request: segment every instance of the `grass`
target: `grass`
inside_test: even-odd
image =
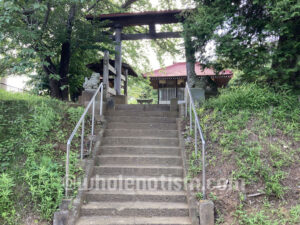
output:
[[[53,214],[57,209],[62,200],[64,191],[63,180],[64,175],[65,147],[66,140],[73,129],[76,123],[83,111],[81,107],[74,108],[63,102],[46,97],[41,97],[28,94],[18,93],[11,93],[0,90],[0,160],[1,164],[0,169],[1,174],[0,179],[0,224],[22,224],[26,220],[31,220],[36,223],[40,223],[46,224],[51,222]],[[81,175],[81,170],[78,165],[77,152],[80,137],[77,135],[72,146],[71,163],[71,176],[75,177]]]
[[[233,194],[239,196],[242,193],[232,193],[232,204],[238,213],[232,212],[234,219],[233,224],[295,224],[299,223],[299,206],[295,200],[296,194],[300,181],[295,179],[293,171],[299,169],[300,155],[300,106],[297,95],[286,91],[276,92],[266,87],[260,87],[254,84],[224,89],[219,96],[208,100],[198,110],[199,117],[208,143],[207,150],[207,157],[209,176],[217,179],[223,176],[237,180],[243,180],[246,184],[246,190],[243,194],[261,192],[267,197],[268,201],[274,201],[280,204],[284,202],[283,206],[276,205],[272,210],[266,209],[255,212],[251,212],[254,206],[260,208],[259,198],[246,200],[241,206],[239,197],[233,198]],[[193,164],[195,157],[191,155],[190,176],[200,176],[201,166],[197,170],[197,165]],[[213,201],[222,204],[225,194],[215,191]],[[288,212],[290,219],[286,220],[280,219],[280,207]],[[229,214],[230,212],[222,212]]]

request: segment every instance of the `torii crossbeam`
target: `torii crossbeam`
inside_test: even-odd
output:
[[[131,40],[152,39],[175,38],[181,38],[181,32],[163,32],[157,33],[155,27],[156,24],[166,24],[179,23],[183,22],[183,18],[182,14],[184,10],[170,10],[166,11],[153,11],[133,13],[126,13],[104,14],[96,16],[90,15],[86,16],[86,20],[109,21],[105,26],[115,29],[115,34],[114,39],[116,43],[115,49],[116,51],[115,62],[116,76],[115,83],[115,87],[117,95],[120,95],[121,89],[121,76],[122,54],[122,41]],[[149,27],[149,33],[127,34],[122,34],[123,27],[136,26],[142,26],[147,24]]]

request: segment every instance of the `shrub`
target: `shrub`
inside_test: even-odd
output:
[[[25,180],[29,187],[29,190],[32,196],[32,199],[35,205],[35,207],[41,214],[42,218],[49,220],[52,216],[61,202],[63,195],[63,182],[62,177],[64,176],[62,166],[52,161],[49,157],[43,156],[40,160],[32,161],[27,163],[27,171],[25,175]]]
[[[72,108],[68,108],[67,111],[70,121],[72,124],[76,125],[76,124],[80,118],[84,111],[84,108],[80,107],[75,108],[71,107]]]
[[[13,205],[13,199],[12,201],[13,193],[13,188],[15,185],[13,179],[8,174],[4,173],[0,175],[0,215],[3,219],[5,224],[12,224],[14,220],[15,213],[15,209]]]
[[[260,87],[255,84],[246,84],[239,86],[230,88],[222,90],[222,94],[216,98],[211,99],[205,104],[209,108],[218,109],[224,111],[232,111],[230,110],[237,111],[243,109],[259,110],[264,108],[268,108],[271,106],[275,107],[280,105],[284,105],[288,111],[289,110],[295,108],[295,105],[297,105],[297,99],[293,96],[288,94],[290,92],[283,92],[277,93],[271,89],[267,87]]]

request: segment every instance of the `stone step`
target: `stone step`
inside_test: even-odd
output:
[[[121,110],[113,111],[115,110],[110,110],[104,115],[109,116],[132,116],[149,117],[147,116],[154,117],[178,117],[178,112],[172,111],[139,111],[129,110],[131,111],[125,110]]]
[[[169,176],[170,175],[164,176],[132,176],[116,175],[112,176],[106,175],[96,175],[91,178],[89,182],[89,190],[104,191],[120,191],[124,190],[147,191],[181,191],[185,189],[183,177]]]
[[[120,190],[114,191],[98,191],[95,190],[87,192],[86,197],[86,201],[89,202],[105,201],[108,202],[117,202],[140,201],[163,202],[181,202],[186,203],[187,199],[186,198],[186,193],[183,191],[133,191],[129,190],[119,191]]]
[[[123,154],[137,154],[141,155],[146,154],[163,155],[167,155],[180,156],[181,154],[180,149],[179,147],[175,147],[155,146],[101,146],[101,151],[100,149],[101,154],[118,154],[116,155]]]
[[[178,133],[177,130],[168,130],[150,129],[106,129],[104,135],[104,136],[123,137],[145,137],[149,136],[156,137],[177,137]]]
[[[176,130],[177,128],[177,124],[175,123],[135,123],[117,122],[110,122],[107,124],[107,128],[110,129],[150,129],[169,130]]]
[[[95,166],[94,169],[94,173],[100,175],[108,175],[139,176],[159,176],[163,175],[167,176],[171,175],[172,176],[183,176],[183,168],[179,166],[148,166],[141,165],[139,166],[130,166],[119,164],[105,164],[107,165]]]
[[[119,104],[115,105],[115,110],[118,111],[116,110],[138,111],[170,111],[170,105],[156,104],[147,104],[143,105],[139,104]]]
[[[149,137],[104,137],[102,144],[102,145],[117,146],[149,146],[153,145],[158,146],[177,146],[179,145],[179,141],[178,138],[167,138]]]
[[[139,217],[160,217],[158,216],[167,217],[189,217],[189,211],[187,203],[152,202],[142,202],[136,201],[138,202],[91,202],[87,204],[82,206],[81,211],[81,216],[121,216],[132,217],[130,216]]]
[[[144,154],[146,155],[138,155],[118,154],[120,155],[112,154],[102,154],[97,157],[97,162],[96,160],[97,165],[113,164],[134,165],[159,165],[178,166],[182,166],[182,161],[181,157],[177,156],[154,155]]]
[[[189,217],[150,217],[152,218],[146,217],[135,217],[137,216],[129,217],[121,217],[101,216],[97,216],[93,217],[80,217],[79,222],[78,220],[77,225],[192,225],[191,221]]]
[[[176,119],[175,117],[171,118],[173,117],[144,117],[137,115],[133,116],[107,116],[105,117],[108,122],[123,122],[130,123],[134,122],[135,123],[176,123]]]

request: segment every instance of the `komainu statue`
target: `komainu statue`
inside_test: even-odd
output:
[[[85,81],[83,85],[83,88],[87,91],[92,90],[96,90],[98,88],[100,81],[100,74],[98,73],[93,73],[91,76],[91,77],[89,80],[86,76]]]

